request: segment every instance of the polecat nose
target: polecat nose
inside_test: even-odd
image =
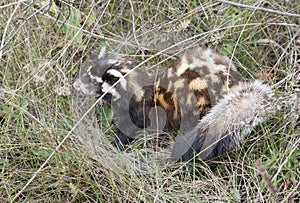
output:
[[[80,80],[76,80],[73,84],[73,87],[78,91],[80,91],[80,85],[81,87],[80,82]]]

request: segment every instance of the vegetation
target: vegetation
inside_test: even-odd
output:
[[[0,202],[215,202],[298,202],[300,187],[299,167],[300,157],[299,101],[300,89],[300,18],[279,13],[249,10],[216,1],[161,1],[157,0],[139,1],[81,1],[41,0],[37,1],[23,0],[8,1],[2,0],[0,4],[0,133]],[[143,68],[154,71],[168,67],[177,56],[189,47],[200,46],[209,46],[225,54],[232,59],[245,79],[259,78],[274,87],[278,101],[278,112],[248,137],[244,145],[238,150],[216,160],[207,162],[167,164],[168,148],[152,150],[143,139],[137,141],[127,153],[118,153],[109,143],[108,137],[112,134],[111,111],[97,104],[103,111],[95,113],[93,108],[88,114],[84,115],[93,104],[93,100],[82,97],[73,92],[72,83],[79,75],[80,70],[91,54],[98,52],[104,46],[112,53],[125,54],[134,59],[144,63]],[[282,1],[273,0],[265,1],[248,0],[246,4],[293,14],[300,14],[300,2],[296,0]],[[100,115],[103,119],[101,133],[96,120]]]

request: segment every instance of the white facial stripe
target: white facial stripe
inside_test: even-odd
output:
[[[114,101],[120,98],[121,96],[116,90],[115,88],[111,88],[111,87],[108,83],[104,82],[102,85],[102,92],[107,93],[108,93],[112,94],[113,98]]]
[[[121,78],[123,76],[122,73],[114,69],[110,69],[106,72],[108,73],[115,77]]]
[[[103,81],[101,77],[93,77],[92,75],[91,79],[93,79],[97,81],[99,83],[103,83]]]
[[[90,71],[90,67],[89,70],[87,72],[91,80],[95,80],[99,83],[102,83],[103,82],[102,78],[97,76],[93,76]]]
[[[113,90],[115,90],[115,88],[111,88],[111,87],[108,83],[104,82],[102,85],[102,90],[105,94],[105,92],[112,93]]]
[[[127,82],[125,78],[121,78],[123,77],[123,74],[120,72],[114,69],[111,69],[107,71],[107,73],[115,77],[120,78],[122,79],[119,81],[119,82],[121,86],[124,90],[127,90]]]

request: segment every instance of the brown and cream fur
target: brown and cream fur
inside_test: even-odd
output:
[[[228,58],[210,49],[196,48],[186,51],[173,65],[173,66],[165,71],[156,84],[155,95],[155,100],[159,107],[161,105],[166,112],[169,123],[173,128],[181,124],[181,129],[185,128],[189,129],[194,127],[198,121],[200,119],[205,115],[216,102],[226,94],[231,91],[231,88],[237,86],[241,81],[238,73],[234,65],[230,63]],[[182,121],[186,121],[184,127]]]
[[[120,150],[124,150],[136,136],[137,130],[146,128],[161,129],[165,131],[177,130],[184,135],[175,140],[171,158],[174,162],[179,160],[188,161],[198,155],[203,159],[210,159],[222,155],[228,151],[236,148],[242,142],[244,135],[248,134],[257,124],[265,120],[266,115],[262,109],[269,104],[271,90],[259,82],[243,83],[235,67],[227,57],[210,49],[195,48],[187,51],[169,68],[157,75],[152,75],[136,67],[137,63],[126,58],[108,57],[102,53],[95,64],[91,66],[85,74],[74,83],[74,88],[86,94],[100,96],[105,100],[109,101],[116,115],[115,119],[118,127],[117,137],[114,143]],[[257,103],[258,108],[251,108],[252,102]],[[210,148],[202,154],[203,147]],[[255,120],[257,116],[262,115],[261,119]],[[247,128],[250,123],[251,127]]]

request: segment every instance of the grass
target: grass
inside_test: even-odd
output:
[[[64,1],[3,1],[0,5],[0,32],[1,36],[0,53],[0,108],[1,131],[0,142],[0,202],[189,202],[299,202],[300,179],[299,174],[300,149],[299,108],[300,18],[286,16],[272,13],[251,11],[211,1],[121,1],[108,1],[96,3],[88,0],[71,3]],[[148,149],[134,149],[128,153],[120,154],[108,144],[104,134],[112,134],[112,128],[106,127],[106,132],[99,132],[93,110],[84,119],[82,116],[94,102],[89,99],[83,98],[73,92],[71,84],[78,77],[81,66],[92,53],[97,53],[103,45],[112,53],[125,54],[141,62],[147,60],[144,66],[151,71],[168,67],[178,54],[191,46],[209,46],[225,54],[232,59],[245,79],[259,78],[274,86],[281,109],[269,120],[248,137],[242,148],[217,160],[209,162],[166,164],[167,150],[155,153]],[[300,14],[300,3],[296,1],[247,1],[247,4],[293,13]],[[274,195],[265,185],[272,184],[277,190]],[[80,117],[82,121],[73,129]]]

